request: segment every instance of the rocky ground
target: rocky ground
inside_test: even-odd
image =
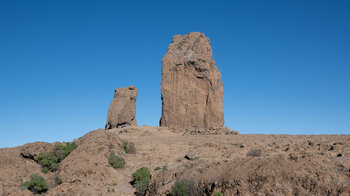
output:
[[[235,135],[228,134],[216,135],[207,135],[194,132],[175,132],[159,127],[131,127],[107,130],[99,130],[93,131],[74,141],[79,146],[61,162],[58,170],[54,172],[43,173],[40,166],[34,161],[34,157],[41,152],[51,152],[56,144],[40,142],[28,144],[14,148],[6,148],[0,149],[0,195],[33,195],[29,190],[20,190],[20,185],[30,179],[31,174],[37,174],[43,176],[49,184],[49,191],[44,195],[134,195],[135,190],[130,183],[132,179],[131,174],[141,167],[148,167],[152,174],[151,181],[147,195],[168,195],[176,180],[187,179],[190,183],[194,193],[198,195],[211,195],[215,192],[225,195],[350,195],[350,135],[247,135],[243,134]],[[112,150],[124,157],[127,163],[124,168],[113,169],[108,162],[108,158]],[[136,154],[124,154],[123,141],[133,142],[136,147]],[[55,179],[56,175],[62,179],[62,184],[56,186]],[[156,167],[165,168],[154,171]]]

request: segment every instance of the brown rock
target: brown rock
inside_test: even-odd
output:
[[[53,172],[43,173],[40,165],[30,158],[39,152],[49,152],[56,145],[40,142],[12,148],[0,148],[0,195],[34,195],[29,191],[20,189],[21,184],[30,179],[31,175],[36,174],[42,176],[47,182],[49,189],[45,195],[50,196],[64,195],[69,196],[84,195],[134,195],[136,189],[130,184],[132,173],[143,166],[150,169],[152,176],[147,195],[169,195],[171,188],[177,180],[187,179],[189,183],[193,181],[197,191],[196,195],[210,195],[214,192],[220,192],[226,195],[326,195],[350,195],[350,135],[283,135],[253,134],[228,135],[224,134],[216,135],[190,135],[184,136],[165,127],[149,127],[129,127],[118,129],[93,131],[74,141],[78,146],[60,163],[57,171]],[[112,151],[125,159],[126,163],[124,168],[115,169],[107,162]],[[123,141],[134,142],[136,149],[135,154],[124,154]],[[261,149],[263,153],[259,157],[247,156],[248,149]],[[199,158],[191,162],[183,158],[186,153],[190,157]],[[57,185],[55,181],[56,175],[62,179],[62,184]],[[164,167],[168,169],[154,171],[154,167]],[[330,146],[334,146],[333,150],[329,152]],[[285,151],[285,147],[289,147],[289,151]],[[336,155],[342,153],[342,158]],[[313,147],[310,143],[314,143]]]
[[[108,111],[107,122],[106,126],[104,127],[107,129],[117,128],[131,126],[137,126],[136,115],[136,107],[137,87],[136,89],[134,85],[129,87],[125,87],[119,88],[115,90],[114,98],[111,103]]]
[[[90,132],[77,141],[78,148],[76,149],[60,163],[60,169],[58,173],[63,182],[63,186],[59,186],[52,190],[51,191],[52,195],[56,195],[57,193],[68,192],[73,193],[70,195],[106,195],[101,193],[101,187],[105,188],[105,190],[115,182],[120,183],[125,176],[120,171],[113,168],[108,164],[108,159],[110,152],[114,151],[117,155],[122,155],[123,149],[123,145],[116,132],[98,130]]]
[[[185,158],[189,160],[195,160],[199,158],[198,153],[194,150],[190,150],[190,151],[186,153]]]
[[[21,147],[21,155],[26,158],[33,159],[34,159],[35,156],[41,153],[50,153],[54,150],[54,146],[60,143],[53,143],[55,144],[44,142],[36,142],[34,143],[29,143],[22,146]]]
[[[174,36],[173,41],[170,45],[166,54],[162,60],[163,67],[162,68],[161,93],[162,101],[162,116],[160,122],[160,126],[162,126],[174,129],[179,129],[183,128],[187,129],[194,128],[217,129],[221,128],[224,124],[223,99],[223,85],[221,81],[221,75],[212,57],[212,50],[210,45],[210,41],[203,33],[193,32],[187,35],[178,35]]]

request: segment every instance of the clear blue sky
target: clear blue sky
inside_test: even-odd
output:
[[[0,147],[14,146],[36,141],[69,141],[97,128],[103,128],[106,122],[107,111],[115,88],[127,86],[134,84],[139,90],[137,101],[137,117],[139,125],[158,125],[161,113],[160,85],[161,73],[161,59],[175,34],[186,34],[192,31],[202,32],[211,39],[214,58],[223,77],[225,122],[227,126],[243,133],[327,134],[350,134],[350,0],[319,0],[281,1],[277,0],[197,1],[114,1],[22,0],[2,0],[0,6]]]

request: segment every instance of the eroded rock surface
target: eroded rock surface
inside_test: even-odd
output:
[[[137,87],[136,89],[134,85],[129,87],[125,87],[119,88],[115,90],[114,98],[111,103],[108,111],[107,122],[106,126],[104,127],[107,129],[117,128],[131,126],[137,126],[136,115],[136,107]]]
[[[169,46],[166,54],[162,60],[163,67],[162,68],[161,93],[162,99],[162,114],[160,122],[160,126],[176,129],[185,129],[200,128],[209,129],[218,129],[222,128],[224,123],[223,100],[223,85],[221,81],[221,75],[212,57],[212,50],[210,45],[210,41],[203,33],[193,32],[187,35],[178,35],[174,36],[173,41]]]
[[[50,153],[54,150],[54,146],[57,144],[59,144],[58,142],[53,144],[52,143],[42,142],[36,142],[34,143],[29,143],[22,146],[21,147],[21,155],[26,158],[33,159],[34,159],[35,156],[41,153]]]
[[[45,195],[50,196],[65,195],[69,196],[84,195],[135,195],[135,188],[130,184],[133,172],[142,167],[147,167],[152,175],[147,195],[169,195],[171,188],[177,180],[187,179],[191,184],[190,190],[194,190],[196,195],[211,195],[215,192],[227,195],[335,195],[346,196],[350,195],[350,135],[250,135],[244,134],[234,135],[230,134],[212,135],[184,135],[164,127],[146,127],[129,127],[107,130],[100,129],[89,133],[74,141],[78,147],[74,150],[60,163],[57,171],[41,172],[41,166],[29,157],[34,156],[36,150],[43,152],[50,152],[55,144],[39,142],[13,148],[0,148],[0,195],[29,196],[35,196],[30,191],[21,189],[21,184],[30,179],[31,175],[36,174],[42,176],[47,182],[49,189]],[[125,159],[126,163],[125,167],[115,169],[110,165],[108,160],[112,151]],[[135,154],[125,154],[123,141],[134,143],[136,150]],[[261,150],[261,154],[257,157],[250,154],[251,149]],[[62,184],[57,184],[55,177],[62,178]],[[190,151],[196,151],[194,155],[190,155]],[[191,159],[183,158],[187,154]]]

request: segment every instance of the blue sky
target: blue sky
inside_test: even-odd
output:
[[[283,1],[275,0],[253,1],[249,0],[225,1],[85,1],[5,0],[0,2],[0,147],[8,147],[36,141],[69,141],[97,128],[103,128],[106,122],[107,111],[115,88],[134,85],[139,89],[137,104],[137,117],[139,125],[158,125],[161,113],[160,85],[161,73],[161,60],[174,35],[197,31],[202,32],[211,39],[214,59],[223,76],[225,124],[232,129],[245,133],[322,134],[350,134],[350,1],[344,0],[332,1],[319,0]]]

